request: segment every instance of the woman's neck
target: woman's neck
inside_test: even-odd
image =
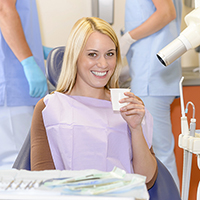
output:
[[[84,96],[94,98],[106,100],[109,100],[110,102],[110,94],[109,90],[104,87],[105,88],[92,88],[89,90],[86,88],[81,88],[81,89],[75,86],[74,86],[71,92],[70,93],[66,93],[72,96]]]

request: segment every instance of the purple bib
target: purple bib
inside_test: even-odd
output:
[[[124,169],[128,173],[133,173],[132,160],[131,137],[126,121],[122,117],[120,113],[113,112],[111,102],[104,100],[80,96],[70,96],[57,92],[53,94],[50,94],[45,97],[44,102],[46,106],[44,110],[42,111],[44,123],[53,159],[56,169],[63,170],[74,170],[95,169],[103,171],[111,171],[114,166]],[[143,131],[149,147],[151,146],[153,129],[152,122],[152,117],[147,111],[145,117],[149,117],[150,123],[146,124],[147,119],[143,120]]]

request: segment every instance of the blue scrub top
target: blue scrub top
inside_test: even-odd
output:
[[[181,66],[181,62],[180,58],[175,61],[167,67],[161,64],[156,55],[159,51],[176,38],[180,34],[181,16],[182,8],[182,4],[181,0],[173,0],[176,10],[177,18],[171,22],[163,28],[157,32],[149,36],[139,40],[132,45],[127,55],[127,59],[130,69],[130,74],[132,79],[131,84],[131,89],[136,95],[141,96],[179,96],[179,82],[181,78],[182,74]],[[151,0],[126,0],[125,15],[125,32],[129,31],[137,27],[147,20],[156,10],[155,6]]]
[[[15,56],[5,41],[1,32],[0,33],[0,106],[3,106],[5,102],[9,106],[31,106],[36,104],[40,98],[36,98],[30,97],[29,92],[29,85],[24,73],[23,67],[19,61]],[[25,35],[27,41],[34,57],[37,63],[45,74],[44,58],[42,44],[41,40],[39,23],[37,9],[35,0],[17,0],[16,4],[16,8],[20,16],[21,21]]]

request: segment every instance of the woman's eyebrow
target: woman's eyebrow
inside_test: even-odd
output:
[[[98,50],[94,49],[88,49],[86,51],[100,52]],[[106,52],[115,51],[116,51],[116,49],[110,49]]]
[[[108,50],[108,52],[111,51],[116,51],[116,49],[112,49]]]
[[[98,50],[94,49],[87,49],[87,51],[91,51],[98,52]]]

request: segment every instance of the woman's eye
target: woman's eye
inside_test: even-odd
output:
[[[95,53],[89,53],[88,55],[91,57],[96,57],[98,55]]]
[[[108,55],[106,56],[110,57],[114,55],[114,53],[112,52],[110,52],[106,54]]]

